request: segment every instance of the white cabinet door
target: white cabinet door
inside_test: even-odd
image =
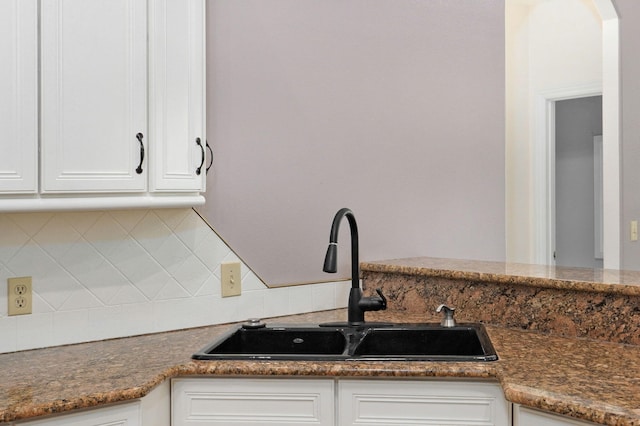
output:
[[[16,425],[25,426],[141,426],[140,417],[140,402],[136,402],[105,408],[101,408],[80,413],[74,414],[62,414],[53,418],[33,421],[21,422],[16,423]]]
[[[595,425],[595,423],[581,421],[558,415],[542,412],[537,410],[529,409],[518,404],[514,404],[514,417],[513,422],[514,426],[588,426]]]
[[[200,378],[196,379],[179,379],[172,382],[172,426],[211,425],[261,426],[266,425],[309,426],[313,425],[332,426],[334,422],[334,381],[321,379],[215,379]]]
[[[38,50],[37,29],[37,0],[1,0],[0,5],[0,77],[0,193],[37,193],[38,94],[37,89],[37,54]]]
[[[141,412],[142,426],[171,426],[171,416],[170,412],[171,408],[170,381],[165,381],[160,384],[148,394],[141,399]]]
[[[41,0],[41,189],[42,193],[79,192],[137,192],[146,190],[147,159],[142,160],[142,148],[146,148],[147,66],[147,11],[146,0]]]
[[[205,0],[149,0],[149,32],[150,36],[149,53],[149,138],[151,149],[150,190],[156,192],[204,191],[206,169],[205,98]]]
[[[339,380],[339,422],[340,426],[356,425],[360,426],[421,425],[445,426],[449,425],[464,426],[508,426],[510,422],[509,412],[510,408],[503,395],[501,387],[497,384],[482,382],[461,381],[407,380],[400,381],[392,380]]]

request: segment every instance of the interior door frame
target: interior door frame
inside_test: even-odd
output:
[[[556,138],[555,105],[557,101],[602,95],[602,86],[598,81],[586,84],[567,87],[550,91],[540,92],[536,98],[535,113],[534,156],[534,180],[533,185],[534,189],[535,245],[535,263],[555,265],[556,231],[556,160],[555,156],[556,148]]]
[[[593,0],[602,18],[603,24],[603,74],[602,83],[594,82],[542,92],[535,96],[532,164],[533,176],[533,207],[534,213],[533,234],[533,263],[555,265],[554,253],[555,249],[555,102],[560,100],[590,96],[603,95],[603,265],[605,269],[620,269],[620,143],[619,139],[620,127],[619,100],[619,19],[611,0]]]

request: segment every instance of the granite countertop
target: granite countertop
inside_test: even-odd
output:
[[[497,362],[479,363],[418,362],[299,362],[277,361],[192,361],[190,355],[227,330],[229,325],[222,325],[0,355],[0,423],[143,397],[157,385],[172,377],[199,375],[245,375],[339,377],[458,377],[496,380],[502,385],[507,399],[512,402],[607,425],[640,425],[640,347],[581,339],[557,337],[526,331],[487,326],[487,330],[500,358]],[[345,309],[279,318],[268,322],[311,323],[346,319]],[[396,322],[433,322],[437,318],[390,311],[367,314],[370,321],[380,318]]]
[[[632,296],[640,296],[640,271],[610,270],[602,269],[560,267],[554,266],[470,260],[445,259],[425,257],[409,258],[361,263],[361,271],[399,273],[411,275],[492,282],[493,283],[528,285],[546,288],[554,288],[563,290],[586,291],[605,293],[613,293]]]

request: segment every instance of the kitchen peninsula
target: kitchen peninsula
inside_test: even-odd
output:
[[[382,319],[395,322],[436,322],[440,319],[434,311],[438,304],[445,302],[455,307],[457,321],[483,321],[499,356],[499,361],[486,363],[404,362],[192,361],[190,355],[229,329],[227,324],[0,355],[0,423],[38,419],[49,414],[72,413],[84,408],[98,408],[146,397],[154,389],[177,377],[205,376],[246,377],[250,376],[326,378],[442,379],[457,378],[491,381],[501,384],[507,402],[604,425],[640,425],[640,345],[638,341],[640,314],[640,273],[559,268],[525,265],[422,258],[362,263],[364,286],[368,292],[380,286],[389,299],[389,310],[367,314],[367,321]],[[346,310],[336,310],[277,318],[267,322],[308,323],[345,320]]]

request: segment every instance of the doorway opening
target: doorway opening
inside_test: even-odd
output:
[[[534,241],[535,253],[535,263],[568,266],[581,266],[568,264],[573,252],[567,240],[574,240],[579,231],[564,233],[567,228],[563,225],[561,239],[557,242],[557,211],[560,207],[561,225],[568,222],[573,211],[578,208],[574,194],[566,186],[578,181],[582,183],[581,193],[585,193],[584,186],[590,184],[593,189],[593,170],[590,181],[585,172],[574,177],[565,166],[572,161],[571,156],[576,156],[575,150],[561,160],[562,191],[557,195],[557,149],[567,154],[567,146],[561,141],[561,145],[557,143],[557,132],[561,132],[563,137],[576,131],[583,147],[581,152],[584,156],[584,133],[602,133],[602,105],[599,110],[600,117],[595,125],[591,124],[583,126],[579,129],[568,129],[573,125],[565,121],[566,116],[575,123],[572,108],[576,103],[585,103],[580,100],[597,98],[602,100],[602,86],[596,82],[539,93],[535,107],[535,142],[533,156],[533,176],[535,235]],[[595,215],[592,202],[588,207],[590,220],[587,219],[581,222],[593,223]],[[561,105],[561,122],[557,123],[558,105]],[[582,158],[578,169],[583,168],[586,160]],[[587,231],[581,226],[581,240]],[[579,198],[585,209],[585,196]],[[564,254],[558,254],[558,242]],[[593,154],[591,150],[590,160],[593,168]],[[593,240],[593,232],[587,236]],[[561,196],[561,204],[556,202]],[[593,112],[589,118],[593,120]],[[557,262],[559,255],[563,257]],[[586,120],[581,117],[583,124]]]
[[[556,191],[550,202],[555,213],[553,227],[555,231],[555,263],[557,266],[603,268],[602,224],[602,95],[555,101],[555,139],[554,143],[555,168],[551,171],[553,182],[550,186]]]

